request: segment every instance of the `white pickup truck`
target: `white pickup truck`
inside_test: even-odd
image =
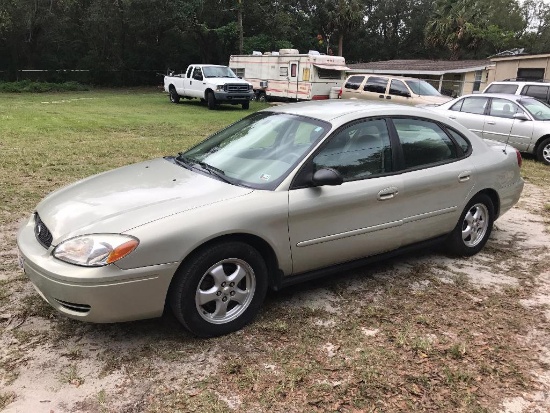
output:
[[[243,109],[248,109],[250,100],[254,96],[253,85],[250,83],[237,77],[228,66],[195,64],[188,67],[185,73],[177,75],[168,75],[164,77],[164,90],[169,93],[169,98],[172,103],[179,103],[181,97],[189,99],[196,98],[206,101],[209,109],[214,109],[218,103],[241,104]]]

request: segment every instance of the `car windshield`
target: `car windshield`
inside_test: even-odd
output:
[[[288,174],[294,167],[330,129],[330,124],[309,118],[287,114],[279,114],[267,112],[260,112],[249,116],[217,133],[188,151],[180,154],[180,158],[191,163],[195,162],[205,169],[215,169],[218,174],[222,173],[227,180],[233,183],[260,189],[274,189]]]
[[[234,73],[229,67],[221,66],[204,66],[203,69],[204,76],[207,78],[224,77],[231,78],[235,78],[237,77]]]
[[[522,99],[520,102],[524,107],[536,120],[549,121],[550,119],[550,106],[545,103],[535,99]]]
[[[425,81],[421,80],[406,80],[405,82],[414,93],[419,95],[432,96],[441,96],[441,94],[430,84]]]

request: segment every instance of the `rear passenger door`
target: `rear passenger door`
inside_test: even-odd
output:
[[[400,155],[402,164],[403,192],[398,198],[403,208],[402,246],[449,233],[456,225],[467,200],[471,197],[475,182],[475,170],[469,155],[471,151],[469,142],[455,130],[445,128],[430,120],[403,117],[391,119],[401,147]]]
[[[458,100],[450,109],[448,116],[450,119],[455,120],[463,125],[482,138],[484,126],[486,110],[488,106],[489,98],[480,96],[476,96],[474,97],[468,97]]]
[[[388,94],[387,99],[392,101],[393,103],[397,103],[401,104],[410,105],[412,104],[412,99],[410,91],[403,81],[395,79],[391,79],[390,85]]]
[[[386,93],[389,81],[389,79],[385,77],[375,76],[369,76],[366,80],[361,94],[363,99],[376,100],[385,101],[387,95]]]

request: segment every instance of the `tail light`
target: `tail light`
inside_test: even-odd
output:
[[[342,89],[341,87],[338,93],[338,99],[341,99],[342,97]]]
[[[522,164],[522,157],[519,151],[516,148],[516,152],[518,167],[521,168]]]

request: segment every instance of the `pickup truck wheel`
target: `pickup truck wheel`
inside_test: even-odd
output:
[[[263,103],[267,102],[267,96],[264,92],[260,92],[258,95],[257,99],[259,102],[263,102]]]
[[[169,90],[169,98],[171,102],[175,104],[179,103],[180,99],[180,97],[177,93],[175,88],[172,86]]]
[[[242,109],[247,110],[249,109],[250,102],[248,101],[244,102],[242,104]]]
[[[216,100],[214,95],[212,92],[208,92],[207,95],[207,104],[209,109],[211,110],[215,109],[216,105]]]
[[[214,245],[195,254],[177,271],[169,292],[169,303],[176,318],[195,335],[202,337],[220,336],[238,330],[251,321],[258,312],[266,294],[268,281],[266,264],[259,252],[248,244],[240,242],[227,242]]]

